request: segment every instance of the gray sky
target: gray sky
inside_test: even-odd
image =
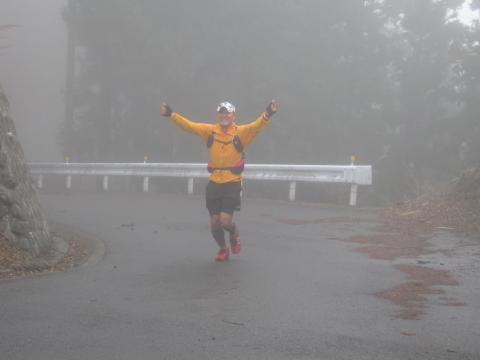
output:
[[[64,108],[63,93],[65,86],[66,33],[65,26],[61,17],[61,10],[67,0],[0,0],[0,24],[14,24],[19,26],[3,32],[0,45],[9,47],[0,49],[0,82],[7,94],[19,136],[26,154],[28,161],[53,161],[60,160],[60,153],[57,140],[58,127],[64,116]]]

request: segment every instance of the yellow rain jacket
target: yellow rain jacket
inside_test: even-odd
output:
[[[213,168],[216,168],[208,178],[215,183],[223,183],[241,181],[243,175],[239,174],[235,174],[229,170],[220,168],[224,168],[231,167],[238,163],[243,157],[242,153],[238,152],[232,142],[234,136],[237,134],[244,149],[251,143],[256,136],[269,122],[264,112],[253,122],[243,125],[237,125],[234,121],[225,132],[218,123],[215,124],[194,122],[189,120],[178,113],[172,112],[171,119],[180,127],[186,131],[199,136],[207,143],[209,136],[214,134],[215,140],[209,150],[209,162]]]

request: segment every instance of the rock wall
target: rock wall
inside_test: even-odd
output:
[[[8,101],[0,85],[0,235],[13,245],[24,249],[36,256],[49,249],[52,244],[46,219],[41,208],[29,174],[22,148],[18,140],[13,120],[9,115],[9,106]]]

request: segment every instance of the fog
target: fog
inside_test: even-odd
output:
[[[12,112],[20,139],[27,157],[31,161],[59,161],[61,152],[57,140],[58,129],[64,118],[64,100],[63,91],[65,86],[66,31],[66,27],[61,16],[61,10],[66,4],[66,0],[0,0],[0,25],[16,25],[3,31],[0,40],[0,82],[8,95]]]
[[[57,160],[67,156],[74,161],[142,161],[144,156],[159,162],[189,162],[206,161],[205,145],[159,116],[159,104],[165,100],[178,112],[195,121],[214,122],[216,104],[227,99],[236,105],[239,124],[254,120],[272,98],[278,99],[280,110],[272,122],[248,149],[247,160],[252,163],[346,164],[356,154],[359,164],[373,164],[375,185],[369,190],[373,203],[381,203],[424,191],[445,183],[468,167],[477,164],[480,151],[478,64],[479,42],[478,1],[356,1],[335,2],[306,0],[298,1],[232,1],[227,3],[220,1],[153,1],[99,0],[69,1],[1,0],[0,24],[19,25],[2,31],[0,55],[0,80],[10,99],[18,130],[28,158],[33,161]],[[70,67],[67,72],[67,28],[70,32]],[[66,73],[71,75],[70,82],[65,81]]]

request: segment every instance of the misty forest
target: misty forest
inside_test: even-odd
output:
[[[280,111],[270,127],[248,151],[247,158],[250,163],[347,164],[351,155],[356,155],[358,164],[372,164],[374,173],[374,202],[381,204],[409,195],[415,195],[448,182],[466,168],[478,163],[480,151],[480,60],[480,29],[478,22],[468,26],[460,22],[455,11],[464,1],[460,0],[397,0],[293,1],[277,0],[251,1],[183,1],[71,0],[63,14],[69,31],[68,72],[66,94],[66,118],[58,137],[65,155],[78,162],[141,162],[146,155],[151,162],[205,162],[206,150],[159,116],[160,103],[165,100],[177,111],[195,121],[214,122],[215,107],[220,101],[229,100],[237,106],[238,122],[243,123],[253,120],[273,97],[279,102]],[[480,1],[474,1],[471,6],[478,9]]]

